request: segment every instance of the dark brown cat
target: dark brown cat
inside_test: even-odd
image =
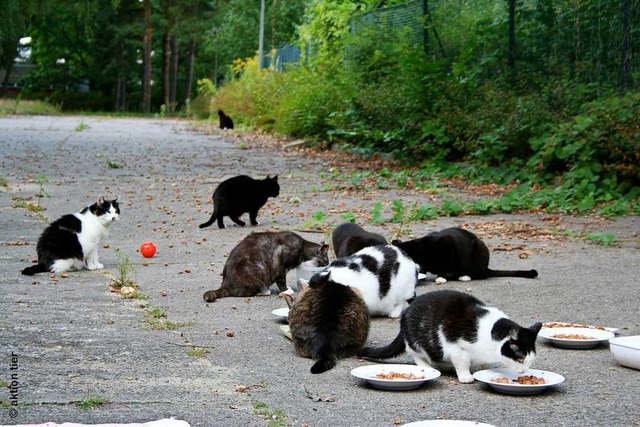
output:
[[[288,271],[295,268],[305,261],[312,261],[318,266],[328,265],[328,245],[313,243],[292,232],[263,232],[252,233],[239,242],[229,255],[224,267],[222,284],[219,289],[207,291],[203,296],[205,301],[212,302],[219,298],[228,297],[251,297],[259,294],[268,295],[270,286],[275,282],[281,292],[287,291],[286,280],[286,275]]]
[[[419,266],[422,273],[431,273],[449,280],[458,280],[464,276],[468,276],[472,279],[485,279],[491,277],[513,277],[534,278],[538,276],[537,270],[493,270],[489,268],[489,251],[486,245],[474,234],[466,230],[456,227],[434,232],[420,238],[404,242],[395,239],[392,243],[408,254]]]
[[[343,223],[334,229],[332,236],[332,242],[334,251],[337,258],[345,257],[353,254],[366,247],[380,245],[387,245],[386,239],[381,235],[364,230],[361,226],[351,223]]]

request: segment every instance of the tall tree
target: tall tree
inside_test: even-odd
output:
[[[152,16],[152,9],[151,0],[143,0],[144,24],[143,51],[143,65],[142,88],[142,112],[147,113],[151,112],[151,90],[152,68],[151,60],[152,46],[152,30],[153,28],[151,20]]]

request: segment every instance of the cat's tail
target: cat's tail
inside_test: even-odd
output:
[[[372,347],[366,347],[360,350],[357,354],[358,357],[362,357],[372,359],[385,359],[395,357],[401,354],[406,350],[406,346],[402,330],[388,346],[376,348]]]
[[[211,290],[204,293],[203,298],[206,302],[213,302],[220,298],[227,297],[229,296],[229,293],[227,289],[221,288],[216,290]]]
[[[214,208],[214,211],[212,215],[208,221],[199,225],[199,228],[205,228],[211,225],[216,221],[217,217],[216,211]]]
[[[318,374],[323,373],[335,367],[337,363],[337,359],[331,345],[331,337],[325,334],[321,334],[317,337],[320,342],[313,359],[318,359],[311,368],[311,374]]]
[[[49,272],[49,268],[44,264],[42,264],[38,263],[38,264],[33,265],[22,270],[22,274],[25,275],[31,276],[37,273],[40,273]]]
[[[487,277],[510,277],[535,278],[538,276],[538,272],[534,269],[528,270],[497,270],[487,269]]]

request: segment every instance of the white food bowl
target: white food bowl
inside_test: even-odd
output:
[[[640,370],[640,335],[634,336],[616,337],[609,340],[611,352],[616,360],[620,365]]]

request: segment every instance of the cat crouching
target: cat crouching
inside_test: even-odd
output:
[[[458,280],[485,279],[491,277],[511,277],[534,278],[538,276],[538,272],[534,270],[494,270],[489,268],[490,253],[488,248],[484,242],[474,234],[467,230],[457,227],[453,227],[430,233],[423,237],[407,241],[394,240],[392,244],[400,248],[419,265],[421,273],[431,273],[447,280]]]
[[[328,271],[322,271],[312,276],[307,287],[305,281],[300,279],[298,285],[301,290],[294,300],[292,296],[284,294],[284,297],[290,308],[288,319],[293,343],[297,353],[303,357],[310,358],[316,361],[311,368],[311,373],[316,374],[325,372],[333,368],[339,359],[353,356],[362,348],[366,341],[369,329],[369,311],[358,289],[336,283],[331,280]]]
[[[402,311],[415,296],[415,289],[417,281],[417,270],[414,262],[397,247],[390,245],[379,245],[367,247],[347,257],[340,258],[334,261],[327,267],[328,277],[333,282],[359,289],[368,308],[371,316],[386,316],[394,318],[399,317]]]
[[[380,245],[387,245],[387,240],[381,235],[376,233],[368,232],[359,225],[347,222],[339,225],[333,230],[332,237],[332,242],[336,258],[340,258],[351,255],[366,247]]]
[[[287,291],[286,280],[287,272],[297,267],[304,262],[309,262],[318,267],[328,265],[328,245],[311,242],[292,232],[254,232],[247,236],[236,245],[229,255],[223,269],[223,278],[221,288],[204,292],[203,299],[209,303],[224,297],[247,297],[270,294],[270,286],[275,282],[281,292]]]
[[[116,198],[112,200],[107,200],[101,195],[94,204],[86,207],[78,213],[64,215],[46,227],[38,240],[37,247],[38,263],[22,270],[23,275],[33,275],[37,273],[50,272],[58,274],[73,270],[87,269],[92,270],[105,268],[99,261],[98,250],[101,241],[108,236],[112,224],[119,219],[120,209]]]
[[[451,290],[443,290],[426,293],[417,297],[401,316],[400,332],[389,345],[379,348],[367,347],[358,352],[358,356],[373,359],[385,359],[395,357],[406,351],[414,360],[416,365],[444,370],[454,369],[460,383],[470,383],[474,381],[471,371],[480,369],[487,364],[501,363],[520,373],[525,372],[532,364],[536,355],[535,341],[542,325],[539,321],[528,328],[522,327],[510,319],[499,309],[487,306],[475,297],[462,292]]]
[[[254,226],[258,225],[257,216],[259,211],[266,203],[269,197],[278,197],[280,189],[277,174],[273,177],[268,176],[262,180],[257,180],[245,175],[241,175],[227,179],[220,183],[214,192],[212,197],[214,210],[209,220],[199,225],[199,228],[205,228],[217,221],[218,229],[226,228],[223,221],[224,216],[229,216],[234,223],[242,227],[247,224],[243,221],[239,217],[245,213],[249,213],[250,224]]]

